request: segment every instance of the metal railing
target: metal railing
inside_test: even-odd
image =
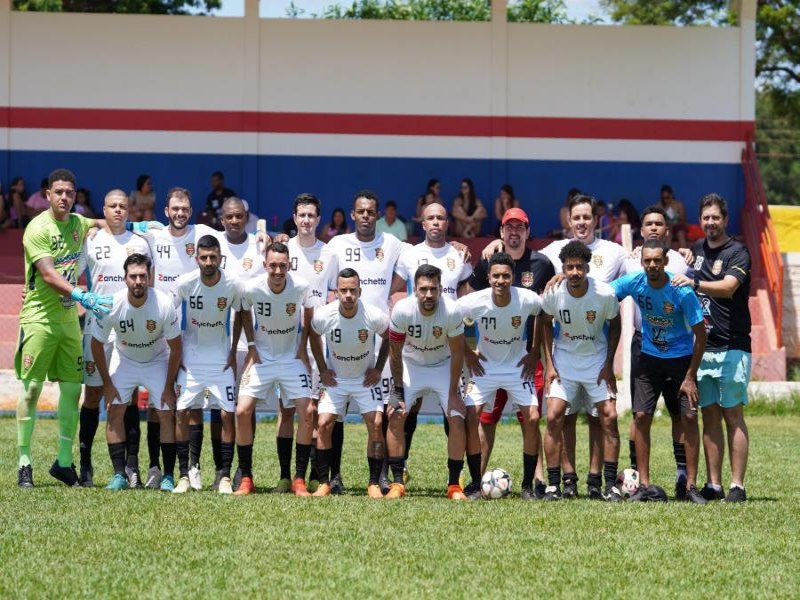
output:
[[[759,169],[755,155],[755,142],[751,136],[742,152],[742,163],[745,186],[745,200],[742,216],[743,234],[751,253],[751,280],[755,286],[760,285],[766,286],[775,329],[778,349],[782,346],[782,306],[784,267],[775,230],[771,219]]]

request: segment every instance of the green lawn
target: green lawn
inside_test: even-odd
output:
[[[255,455],[257,495],[246,498],[223,497],[207,492],[175,496],[141,490],[112,494],[99,487],[93,490],[67,489],[47,475],[58,437],[55,420],[38,422],[34,443],[36,490],[22,491],[16,487],[16,437],[14,419],[0,419],[0,597],[231,597],[243,594],[261,597],[327,595],[361,597],[607,597],[797,597],[800,589],[800,417],[759,416],[750,418],[751,458],[747,484],[750,501],[743,505],[633,504],[612,505],[584,500],[555,503],[523,502],[516,497],[493,502],[450,503],[443,498],[446,476],[445,440],[439,425],[420,425],[412,450],[410,497],[398,502],[370,501],[363,496],[366,482],[365,437],[362,425],[347,425],[343,475],[350,494],[320,500],[265,493],[275,480],[274,424],[260,424]],[[672,493],[673,469],[668,421],[659,417],[654,424],[654,480]],[[498,429],[498,445],[492,464],[510,470],[517,490],[522,467],[518,426],[505,424]],[[95,447],[96,482],[105,485],[111,472],[102,433]],[[580,473],[585,474],[585,430],[581,430]],[[210,447],[206,436],[205,479],[211,476]]]

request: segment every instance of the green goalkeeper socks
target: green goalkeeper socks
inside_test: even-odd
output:
[[[58,464],[62,467],[71,467],[73,460],[73,443],[77,431],[79,416],[79,402],[82,384],[73,382],[59,382],[59,388],[60,392],[58,410],[59,429]]]
[[[31,451],[30,447],[36,416],[36,405],[43,386],[42,382],[30,380],[22,380],[23,392],[18,401],[17,408],[17,425],[19,456],[18,467],[27,466],[31,464]]]

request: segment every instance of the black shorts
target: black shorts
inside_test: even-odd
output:
[[[636,363],[632,365],[632,376],[634,391],[632,405],[634,413],[654,414],[659,397],[663,394],[667,410],[674,416],[681,416],[691,414],[688,398],[684,395],[680,395],[680,386],[685,377],[691,362],[691,356],[687,356],[675,358],[660,358],[641,352]]]

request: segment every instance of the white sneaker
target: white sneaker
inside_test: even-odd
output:
[[[172,492],[174,494],[182,494],[188,492],[192,489],[189,478],[184,476],[181,476],[176,486]]]
[[[188,477],[192,489],[197,491],[201,491],[202,489],[201,472],[199,466],[195,465],[190,468]]]
[[[223,494],[232,494],[233,492],[231,479],[228,477],[224,477],[220,479],[218,487],[218,493]]]
[[[162,472],[158,466],[154,466],[149,469],[145,487],[151,489],[160,489],[160,486],[162,478]]]

